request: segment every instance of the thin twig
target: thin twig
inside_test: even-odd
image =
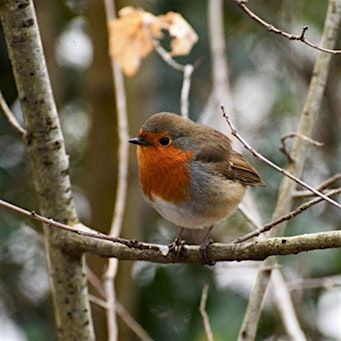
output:
[[[153,341],[153,340],[137,321],[133,318],[129,312],[120,302],[116,301],[115,308],[117,314],[124,322],[135,334],[140,340],[145,341]],[[102,308],[106,310],[110,310],[110,304],[108,303],[104,300],[95,296],[90,294],[89,296],[89,300],[93,303]]]
[[[284,153],[287,158],[288,158],[289,162],[295,162],[291,156],[286,146],[286,140],[289,138],[298,137],[305,141],[306,141],[313,145],[317,147],[321,147],[324,146],[324,143],[319,142],[310,138],[307,136],[296,132],[292,132],[292,133],[285,134],[285,135],[281,137],[281,142],[280,151]]]
[[[128,129],[127,104],[124,81],[122,73],[117,64],[111,59],[111,66],[114,82],[115,96],[116,100],[118,140],[118,176],[114,212],[109,236],[117,237],[120,235],[125,208],[127,192],[128,172]],[[109,340],[113,341],[117,340],[118,331],[115,311],[116,297],[114,281],[117,273],[118,265],[118,259],[110,259],[107,270],[103,277],[107,300],[110,304],[106,312],[107,316]],[[104,0],[107,21],[107,25],[116,18],[115,0]]]
[[[221,104],[226,105],[226,107],[231,108],[232,114],[234,114],[232,98],[232,94],[230,86],[228,62],[226,55],[226,43],[224,15],[224,0],[209,0],[208,2],[207,15],[209,42],[210,57],[212,66],[211,67],[211,71],[212,87],[211,92],[198,121],[203,124],[210,125],[214,124],[216,129],[221,129],[223,127],[223,119],[214,115],[216,108]]]
[[[109,303],[103,299],[100,298],[96,296],[89,294],[89,298],[90,302],[91,302],[106,310],[109,308]]]
[[[214,339],[212,331],[209,320],[209,317],[206,310],[206,305],[208,294],[209,285],[205,285],[202,290],[201,298],[200,303],[200,308],[199,308],[203,321],[205,331],[206,335],[208,341],[214,341]]]
[[[86,264],[85,268],[86,270],[86,277],[88,281],[102,298],[105,299],[106,297],[104,288],[102,283],[98,276],[94,273],[90,267]]]
[[[143,341],[153,341],[153,340],[143,327],[136,321],[125,307],[118,301],[116,301],[116,313],[132,331]]]
[[[240,204],[238,207],[238,209],[243,215],[246,219],[251,225],[253,229],[258,229],[262,227],[262,226],[259,222],[250,212],[243,204]]]
[[[20,215],[25,216],[29,218],[47,225],[50,227],[54,227],[77,234],[82,236],[94,238],[100,240],[105,240],[113,242],[122,244],[129,247],[138,248],[144,248],[143,244],[133,240],[128,240],[121,238],[109,236],[105,234],[98,232],[79,224],[72,226],[67,225],[42,216],[33,211],[29,211],[12,204],[0,199],[0,206],[4,208],[8,209]],[[76,226],[82,227],[78,229]]]
[[[277,28],[274,26],[268,23],[263,19],[258,16],[246,6],[246,0],[232,0],[237,6],[241,8],[243,12],[247,14],[250,18],[262,26],[268,31],[282,36],[290,40],[300,41],[308,46],[320,51],[336,55],[341,54],[341,50],[335,50],[322,47],[310,42],[306,40],[305,35],[308,29],[308,26],[304,26],[300,35],[294,35]]]
[[[0,92],[0,106],[3,112],[9,123],[20,137],[22,140],[26,135],[26,131],[20,124],[13,113],[10,109],[5,100],[3,96],[1,90]]]
[[[264,232],[268,231],[274,227],[285,221],[292,219],[296,216],[309,208],[314,205],[324,200],[323,198],[319,197],[314,199],[313,199],[299,206],[299,207],[285,215],[267,224],[262,227],[247,234],[235,240],[234,243],[240,243],[250,239],[259,235]],[[340,188],[333,190],[326,193],[326,196],[329,196],[337,194],[341,192],[341,188]]]
[[[175,59],[164,49],[158,39],[152,39],[154,47],[156,51],[163,60],[170,66],[174,69],[178,71],[183,72],[185,71],[185,66],[175,61]]]
[[[191,77],[194,70],[194,67],[190,64],[186,64],[184,68],[183,77],[183,82],[181,90],[181,97],[180,95],[181,101],[180,99],[181,106],[180,113],[181,111],[181,116],[185,118],[188,118],[189,112],[189,94],[191,86]]]
[[[322,191],[341,179],[341,173],[339,173],[327,179],[318,186],[316,188],[317,190]],[[293,193],[293,197],[298,198],[308,197],[315,196],[309,191],[296,191]]]
[[[233,136],[235,136],[244,146],[248,150],[257,158],[267,164],[295,182],[299,184],[307,189],[316,195],[322,198],[341,210],[341,204],[331,199],[327,196],[312,187],[288,172],[284,169],[278,166],[255,150],[238,132],[232,123],[229,117],[225,111],[224,105],[220,107],[223,113],[223,117],[224,117],[231,130]]]
[[[175,61],[173,57],[165,50],[157,39],[154,38],[152,39],[155,50],[165,62],[175,70],[179,71],[183,73],[183,82],[181,90],[180,103],[180,111],[182,117],[188,118],[189,106],[189,96],[191,84],[191,77],[194,70],[193,65],[189,64],[183,65]]]

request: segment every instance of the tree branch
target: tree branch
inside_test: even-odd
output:
[[[164,61],[175,70],[179,71],[183,73],[183,82],[181,90],[180,103],[180,111],[182,117],[188,118],[189,106],[189,95],[191,84],[191,77],[194,70],[193,65],[189,64],[183,65],[179,63],[165,50],[157,39],[152,39],[155,50]]]
[[[64,252],[87,252],[95,254],[102,257],[113,257],[123,260],[139,260],[160,263],[202,263],[202,254],[200,250],[200,246],[186,245],[183,247],[181,252],[169,252],[168,246],[164,245],[145,243],[119,238],[114,238],[100,233],[84,231],[84,227],[78,228],[65,225],[43,218],[46,224],[51,227],[66,229],[72,233],[63,234],[63,237],[55,241],[54,245],[63,248]],[[328,249],[341,247],[341,231],[330,231],[296,236],[296,237],[284,237],[264,239],[250,243],[233,244],[224,244],[216,243],[211,245],[209,250],[210,256],[213,262],[232,261],[255,260],[263,260],[270,256],[295,254],[306,251]],[[9,204],[1,200],[0,205],[11,210],[29,217],[40,222],[42,217],[38,215]]]
[[[315,188],[320,191],[321,191],[327,188],[331,185],[340,180],[341,178],[341,173],[338,173],[322,182],[322,183]],[[314,196],[312,195],[314,194],[309,191],[296,191],[293,193],[293,197],[298,198],[309,197]]]
[[[300,117],[297,132],[306,136],[311,137],[314,126],[317,119],[322,98],[326,83],[330,65],[331,55],[320,52],[317,57],[312,74],[307,97],[302,111]],[[240,332],[239,336],[245,341],[255,339],[257,327],[261,312],[263,300],[270,276],[266,273],[260,270],[257,275],[255,284],[250,295],[249,301]],[[338,0],[329,0],[328,8],[323,33],[321,45],[325,48],[330,49],[334,48],[337,36],[340,21],[341,11],[341,2]],[[293,200],[292,194],[296,186],[289,178],[283,177],[279,190],[278,197],[273,216],[273,220],[287,213],[291,208]],[[296,162],[288,164],[287,171],[297,177],[301,177],[305,161],[307,150],[306,143],[297,137],[294,140],[291,154]],[[275,260],[270,258],[263,264],[270,269],[270,273]],[[277,234],[281,234],[286,226],[284,221],[279,229],[275,229]],[[272,230],[269,235],[275,235],[274,230]],[[255,324],[256,328],[250,328],[248,327]]]
[[[336,55],[341,54],[341,50],[335,50],[323,47],[323,44],[319,46],[310,42],[306,40],[305,35],[308,29],[308,26],[304,26],[300,35],[295,35],[288,33],[268,23],[263,19],[258,16],[246,6],[246,0],[232,0],[243,12],[253,20],[262,26],[268,31],[282,36],[290,40],[300,41],[306,45],[320,51]]]
[[[338,208],[341,209],[341,204],[329,198],[329,197],[315,189],[290,173],[284,169],[278,166],[269,160],[253,148],[238,132],[232,123],[229,116],[226,112],[223,106],[220,107],[223,113],[223,117],[224,117],[231,130],[233,136],[235,136],[244,146],[248,150],[258,159],[264,162],[290,179],[299,184],[321,198]]]
[[[127,102],[123,75],[118,65],[111,58],[111,67],[113,76],[116,102],[117,118],[118,128],[117,126],[118,138],[118,176],[114,212],[109,235],[113,237],[118,237],[121,232],[122,224],[126,203],[128,179],[128,154],[129,147]],[[107,301],[109,304],[106,314],[108,326],[108,339],[111,341],[116,341],[118,336],[118,330],[116,316],[116,299],[115,280],[118,268],[118,263],[117,259],[110,259],[107,270],[103,277]],[[107,23],[107,25],[116,18],[115,0],[104,0]]]
[[[236,239],[234,242],[236,243],[240,243],[250,239],[270,230],[274,227],[285,221],[293,219],[293,218],[309,208],[314,205],[321,202],[324,199],[319,197],[302,204],[294,210],[283,216],[247,234],[241,237]],[[341,192],[341,188],[337,188],[339,189],[332,190],[326,193],[327,196],[331,196],[337,194]]]
[[[109,258],[113,257],[123,260],[139,260],[160,263],[202,263],[202,254],[200,250],[200,246],[186,245],[183,247],[182,252],[169,252],[168,246],[164,245],[145,243],[119,238],[115,238],[92,230],[81,224],[76,225],[72,227],[56,222],[20,208],[16,206],[0,200],[0,206],[8,209],[18,214],[24,215],[34,220],[42,221],[51,228],[53,227],[66,230],[71,233],[63,234],[63,238],[54,241],[54,245],[61,247],[67,252],[89,252],[100,256]],[[235,243],[225,244],[216,243],[211,245],[209,251],[210,257],[214,262],[225,261],[263,260],[270,256],[296,254],[300,252],[341,247],[341,231],[331,231],[318,233],[301,235],[293,237],[283,237],[266,239],[249,243],[233,244]]]
[[[276,268],[277,269],[273,269],[271,279],[272,283],[271,287],[273,292],[274,300],[278,302],[277,307],[280,313],[285,328],[288,336],[290,340],[301,341],[306,341],[306,338],[299,324],[293,304],[287,284],[284,278],[280,269]]]
[[[314,140],[304,135],[300,134],[296,132],[292,132],[294,133],[288,133],[281,137],[281,142],[280,151],[288,158],[289,162],[295,162],[288,151],[286,145],[286,140],[289,138],[298,137],[307,142],[317,147],[321,147],[325,145],[324,144],[320,142]]]
[[[3,96],[1,90],[0,93],[0,106],[3,112],[9,123],[14,129],[21,139],[24,140],[26,133],[25,129],[22,127],[11,110],[10,109],[5,100]]]
[[[199,310],[202,317],[205,331],[207,339],[207,341],[214,341],[214,339],[211,327],[209,320],[209,317],[206,310],[206,305],[208,293],[209,286],[207,285],[205,285],[202,290],[202,291]]]

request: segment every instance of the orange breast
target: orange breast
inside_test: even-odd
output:
[[[185,152],[171,146],[164,148],[156,146],[138,146],[137,151],[137,155],[139,167],[139,174],[140,180],[144,194],[153,202],[153,194],[160,197],[164,200],[175,203],[179,203],[187,199],[190,180],[190,172],[188,162],[193,156],[193,152]]]

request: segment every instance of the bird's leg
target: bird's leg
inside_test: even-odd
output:
[[[212,243],[212,240],[208,238],[210,233],[214,226],[215,225],[211,225],[208,229],[206,234],[200,246],[200,250],[202,257],[202,261],[203,263],[211,266],[215,264],[215,262],[211,261],[211,260],[208,253],[209,249],[209,247]]]
[[[183,227],[179,227],[178,233],[176,237],[172,243],[168,246],[170,250],[170,251],[174,251],[176,252],[180,250],[184,244],[184,241],[182,241],[181,236],[184,228]]]

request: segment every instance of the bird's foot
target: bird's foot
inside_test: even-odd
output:
[[[200,246],[200,251],[202,258],[202,263],[207,265],[211,266],[215,265],[215,262],[210,259],[209,252],[210,245],[213,243],[212,239],[206,239]]]
[[[185,241],[178,237],[177,238],[176,237],[172,243],[168,245],[169,251],[175,254],[181,254],[184,250]]]

